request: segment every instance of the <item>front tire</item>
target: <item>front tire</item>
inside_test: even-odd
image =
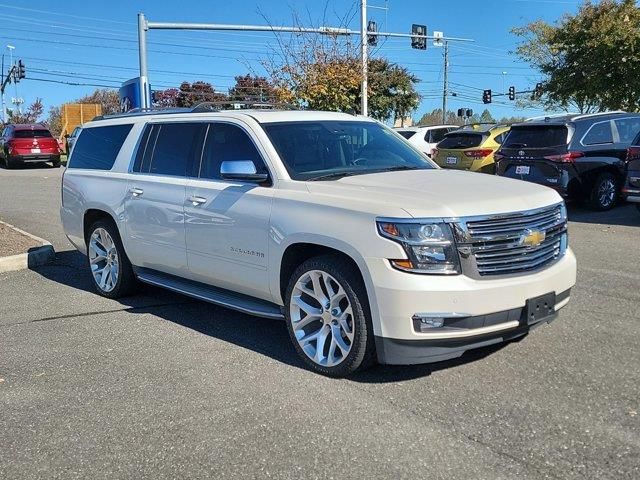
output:
[[[295,350],[309,368],[319,373],[333,377],[343,377],[374,363],[375,347],[366,291],[358,271],[349,261],[333,255],[328,255],[309,259],[299,266],[293,274],[287,288],[285,312],[287,328]]]
[[[87,239],[87,257],[94,286],[99,294],[105,297],[115,299],[133,293],[136,286],[136,279],[130,262],[124,250],[118,231],[113,222],[106,220],[98,220],[90,227]]]
[[[592,209],[599,211],[605,211],[611,209],[616,203],[618,196],[618,182],[615,176],[610,173],[606,172],[600,174],[596,179],[591,190],[589,200],[589,204]]]

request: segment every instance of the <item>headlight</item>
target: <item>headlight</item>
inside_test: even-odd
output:
[[[439,222],[429,223],[414,223],[389,220],[377,220],[378,232],[383,236],[399,243],[403,246],[408,258],[400,260],[389,259],[394,267],[408,272],[430,274],[460,274],[459,258],[456,249],[451,228],[448,224]]]

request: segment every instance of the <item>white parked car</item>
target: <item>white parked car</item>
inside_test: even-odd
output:
[[[61,217],[66,235],[86,257],[98,294],[113,298],[134,293],[138,280],[254,315],[284,319],[295,350],[310,368],[330,376],[344,376],[373,363],[406,364],[426,363],[457,357],[467,350],[523,336],[534,326],[551,321],[567,302],[576,278],[576,259],[567,244],[567,215],[563,201],[554,190],[531,183],[458,171],[442,170],[388,128],[367,118],[329,112],[253,110],[209,112],[189,111],[125,114],[84,124],[63,177]]]
[[[422,152],[431,157],[432,153],[436,146],[444,137],[449,132],[459,129],[461,127],[454,125],[438,125],[436,126],[400,127],[394,129]]]

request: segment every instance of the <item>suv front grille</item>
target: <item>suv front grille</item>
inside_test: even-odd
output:
[[[556,261],[564,255],[567,247],[567,227],[566,216],[563,204],[558,204],[553,206],[529,211],[486,217],[462,219],[454,224],[456,240],[461,257],[464,273],[472,277],[480,277],[501,275],[518,274],[540,269]]]

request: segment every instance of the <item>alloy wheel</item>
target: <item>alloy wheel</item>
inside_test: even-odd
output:
[[[117,284],[120,271],[120,264],[117,249],[111,235],[103,228],[98,228],[91,234],[89,245],[89,258],[92,275],[97,286],[104,292],[111,292]]]
[[[599,185],[598,192],[598,197],[601,207],[608,207],[614,202],[616,194],[616,187],[614,183],[611,179],[606,179]]]
[[[311,270],[303,274],[297,281],[292,291],[290,303],[290,319],[295,337],[302,351],[316,364],[325,367],[333,367],[343,362],[348,355],[352,348],[354,339],[354,317],[351,303],[344,289],[336,279],[324,271],[318,270]]]

